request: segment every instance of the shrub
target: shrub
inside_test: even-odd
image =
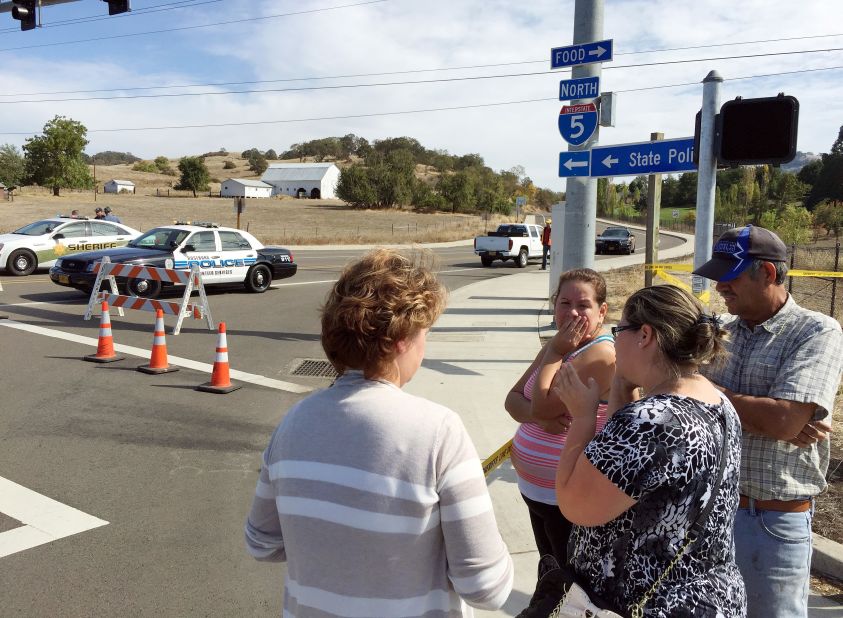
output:
[[[236,166],[234,162],[230,160],[226,160],[223,165],[223,169],[232,169],[236,168]]]
[[[249,157],[249,169],[254,172],[258,174],[262,174],[266,170],[268,166],[267,159],[261,153],[256,153]]]
[[[139,161],[133,165],[132,169],[135,171],[145,172],[152,173],[156,173],[159,171],[155,164],[151,162],[147,161]]]

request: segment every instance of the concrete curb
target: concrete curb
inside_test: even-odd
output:
[[[843,581],[843,545],[832,540],[826,538],[815,533],[813,535],[813,550],[811,566],[812,572],[839,580]]]

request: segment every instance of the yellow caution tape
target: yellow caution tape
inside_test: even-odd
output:
[[[681,288],[691,293],[691,287],[683,281],[669,274],[667,270],[659,270],[655,272],[659,277],[665,280],[666,282]]]
[[[658,264],[644,264],[645,269],[655,271],[655,272],[664,271],[691,272],[693,269],[693,265],[689,264],[656,263]]]
[[[501,465],[504,461],[510,457],[512,446],[512,441],[511,439],[484,461],[482,465],[484,476],[488,476],[494,469]]]
[[[687,291],[693,293],[692,288],[685,282],[669,274],[668,271],[690,272],[693,267],[687,264],[646,264],[645,268],[654,271],[654,274],[664,280],[668,283],[678,287]],[[711,294],[709,289],[705,289],[702,293],[697,296],[702,303],[709,303]]]
[[[665,272],[669,271],[678,272],[691,272],[694,266],[690,264],[680,264],[660,263],[658,264],[644,264],[645,269],[653,271],[661,276]],[[841,278],[843,278],[843,272],[839,271],[820,271],[800,269],[793,269],[788,271],[787,275],[795,277]]]
[[[798,269],[788,270],[788,276],[801,277],[835,278],[843,278],[843,272],[827,271],[817,271]]]

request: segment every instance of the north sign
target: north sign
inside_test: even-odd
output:
[[[559,161],[559,177],[578,177],[589,176],[590,164],[590,151],[586,150],[584,151],[574,151],[560,152]]]
[[[551,69],[555,69],[580,65],[598,62],[611,61],[613,58],[613,39],[555,48],[551,48]]]
[[[570,144],[576,146],[584,144],[593,135],[598,123],[598,113],[594,103],[588,103],[584,104],[572,105],[563,106],[560,112],[558,123],[559,130],[562,137]]]
[[[599,83],[600,77],[590,77],[560,81],[559,98],[560,101],[579,99],[593,99],[599,97]]]
[[[591,176],[595,177],[647,175],[651,174],[696,171],[698,166],[693,162],[694,142],[693,137],[627,144],[595,147],[591,150]]]

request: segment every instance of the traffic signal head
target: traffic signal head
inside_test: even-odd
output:
[[[114,15],[123,13],[131,11],[130,0],[102,0],[108,3],[109,7],[109,15]]]
[[[36,0],[17,0],[13,2],[11,13],[13,18],[21,22],[20,27],[22,31],[30,30],[35,28],[37,24],[36,5]]]
[[[763,164],[780,164],[789,162],[795,157],[796,151],[799,105],[796,98],[781,94],[775,97],[748,99],[737,98],[722,105],[716,124],[715,153],[719,164],[729,166]]]

